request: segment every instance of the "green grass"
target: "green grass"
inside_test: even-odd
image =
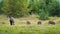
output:
[[[5,22],[1,23],[0,24],[0,34],[60,34],[60,24],[59,26],[60,23],[58,23],[55,25],[50,25],[46,24],[36,25],[38,24],[34,25],[28,25],[25,23],[16,23],[15,25],[11,26],[10,27],[9,23],[5,23],[7,22],[3,23]],[[20,24],[20,25],[19,26],[19,24]],[[22,25],[23,24],[25,25]]]
[[[8,19],[7,21],[6,17],[3,16],[3,14],[1,17],[0,15],[1,20],[0,18],[0,34],[60,34],[60,23],[59,19],[60,21],[59,17],[58,20],[57,18],[53,18],[52,20],[56,20],[59,21],[54,25],[53,25],[46,23],[39,25],[38,26],[35,22],[35,24],[33,23],[29,25],[26,24],[26,22],[20,22],[18,19],[16,23],[16,19],[15,21],[15,25],[10,26],[12,25],[10,25]],[[32,19],[30,18],[32,17],[27,18],[30,19],[32,20],[33,18],[36,22],[37,18],[36,20],[33,16]],[[52,19],[50,19],[50,20],[51,20]]]

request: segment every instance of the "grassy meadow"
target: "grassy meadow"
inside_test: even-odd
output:
[[[42,21],[42,24],[40,25],[37,24],[38,19],[37,18],[32,16],[33,17],[23,18],[25,17],[21,18],[15,18],[15,25],[12,25],[12,27],[9,23],[9,19],[4,16],[1,15],[0,18],[0,34],[60,34],[60,23],[59,19],[60,19],[59,17],[51,17],[50,21],[51,20],[53,20],[57,23],[54,25],[48,24],[48,20]],[[28,20],[32,23],[30,25],[26,24],[27,19]]]

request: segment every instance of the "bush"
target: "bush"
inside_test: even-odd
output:
[[[40,15],[39,19],[43,20],[50,19],[48,17],[48,13],[46,13],[42,8],[39,12],[39,17]]]

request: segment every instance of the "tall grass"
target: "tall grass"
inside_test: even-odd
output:
[[[47,23],[39,25],[32,23],[29,25],[28,25],[24,22],[19,22],[21,21],[17,22],[15,20],[15,25],[11,25],[13,26],[9,25],[9,20],[8,22],[5,18],[4,20],[5,17],[4,16],[0,16],[1,19],[2,17],[2,21],[0,18],[0,34],[60,34],[60,22],[58,17],[58,22],[54,25],[49,24]],[[51,20],[55,20],[56,19],[57,21],[57,18],[55,18]],[[34,18],[34,20],[35,20],[35,19]]]
[[[20,26],[16,24],[11,26],[5,23],[5,25],[3,24],[0,25],[0,34],[60,34],[60,27],[59,26],[60,22],[58,25],[58,23],[54,25],[43,24],[41,25],[26,25],[28,24],[22,23],[22,24],[26,24],[25,25],[21,25],[21,24],[20,22],[20,25],[22,26]]]

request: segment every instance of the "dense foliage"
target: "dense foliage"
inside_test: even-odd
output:
[[[54,0],[2,0],[4,1],[0,2],[0,14],[2,12],[8,16],[21,17],[28,16],[30,13],[30,15],[33,14],[38,14],[40,19],[45,19],[43,20],[48,19],[49,16],[60,16],[60,5],[58,1]]]

